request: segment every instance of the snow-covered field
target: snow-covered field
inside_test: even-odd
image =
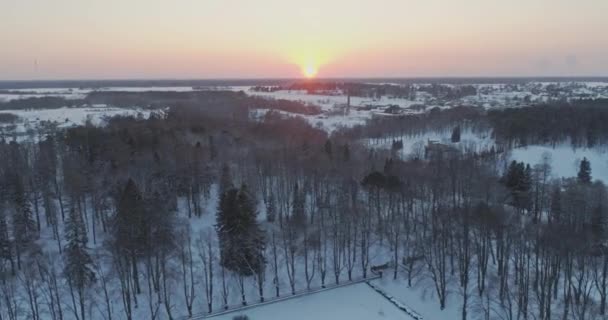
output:
[[[460,319],[461,315],[460,300],[457,294],[452,294],[448,295],[448,301],[445,309],[441,311],[435,292],[433,283],[428,279],[419,281],[413,288],[408,288],[406,279],[404,279],[400,276],[397,280],[393,280],[390,276],[375,280],[372,283],[382,290],[389,294],[421,316],[424,320],[453,320]]]
[[[242,312],[233,313],[211,318],[218,320],[232,320],[235,315],[247,315],[250,320],[283,319],[296,320],[336,320],[340,319],[357,320],[397,320],[402,319],[409,320],[413,319],[364,283],[330,290],[294,299],[247,310]]]
[[[541,163],[547,155],[551,165],[553,177],[562,178],[576,177],[579,169],[580,161],[585,157],[591,162],[592,177],[608,183],[608,149],[604,147],[584,148],[574,148],[567,143],[554,146],[535,145],[511,149],[505,158],[509,161],[513,160],[528,163],[532,166]],[[368,139],[364,141],[365,145],[371,148],[390,149],[393,141],[398,140],[403,141],[403,148],[397,152],[403,159],[413,155],[421,156],[428,142],[433,141],[452,146],[461,150],[478,152],[490,150],[496,144],[490,133],[476,133],[464,127],[461,134],[461,140],[458,144],[450,142],[451,130],[428,132],[416,135],[409,135],[379,139]]]
[[[183,92],[199,90],[221,90],[242,91],[250,95],[274,99],[282,99],[314,104],[322,108],[323,114],[315,116],[296,115],[304,118],[310,123],[327,131],[332,132],[341,127],[350,127],[361,124],[375,115],[384,116],[392,116],[384,112],[387,107],[392,105],[401,108],[397,111],[403,114],[424,112],[421,110],[409,108],[414,105],[425,105],[427,110],[436,107],[448,108],[452,106],[469,105],[490,108],[517,107],[552,100],[564,100],[582,98],[608,98],[608,82],[529,82],[520,84],[470,84],[477,90],[477,94],[454,100],[440,100],[423,91],[416,91],[409,99],[392,97],[384,95],[380,97],[350,97],[350,112],[345,112],[345,107],[347,103],[347,96],[341,91],[315,94],[310,94],[302,90],[282,90],[271,92],[254,91],[251,86],[191,87],[187,86],[175,87],[110,87],[88,88],[45,88],[8,90],[10,94],[0,92],[0,102],[4,101],[34,97],[50,96],[63,97],[67,99],[82,99],[89,93],[95,91],[120,91],[127,92],[168,91]],[[428,84],[414,84],[414,88],[420,88]]]
[[[13,114],[19,117],[15,127],[11,132],[20,133],[24,133],[31,129],[37,128],[44,123],[50,123],[62,128],[85,124],[88,120],[94,125],[102,125],[105,118],[120,115],[140,116],[146,118],[150,115],[150,111],[138,108],[129,109],[123,108],[116,108],[104,106],[95,106],[91,107],[65,108],[34,110],[2,110],[1,113],[8,113]]]
[[[378,139],[365,139],[364,144],[371,148],[377,148],[390,149],[392,145],[393,141],[402,141],[404,147],[397,152],[402,158],[406,158],[413,154],[420,156],[420,152],[424,152],[424,147],[431,141],[448,145],[463,151],[472,152],[478,152],[490,150],[495,145],[495,141],[491,136],[491,132],[478,133],[473,131],[468,128],[463,128],[461,132],[461,140],[457,143],[452,143],[451,138],[452,130],[447,129],[442,131],[434,131],[411,135],[406,135],[394,137]]]
[[[580,161],[585,157],[590,161],[592,170],[591,174],[593,179],[598,179],[608,183],[608,151],[603,148],[579,148],[575,149],[568,145],[559,145],[554,148],[549,146],[531,146],[513,149],[511,153],[510,159],[525,162],[533,165],[541,162],[545,154],[549,155],[553,175],[557,177],[576,177],[579,169]]]
[[[109,91],[132,92],[162,91],[187,92],[196,90],[192,87],[102,87],[98,88],[46,88],[24,89],[14,89],[6,90],[11,93],[0,93],[0,102],[14,100],[49,96],[52,97],[61,97],[67,99],[83,99],[88,94],[95,91]]]
[[[318,105],[323,110],[323,114],[316,116],[298,115],[306,120],[314,126],[318,126],[330,133],[341,127],[350,127],[361,124],[375,115],[380,116],[392,116],[384,112],[389,106],[397,106],[399,114],[408,114],[424,112],[424,110],[412,109],[413,105],[424,105],[427,111],[435,107],[444,108],[463,105],[483,107],[487,109],[525,106],[535,103],[541,103],[553,100],[564,100],[588,98],[608,98],[608,82],[530,82],[523,84],[512,85],[500,84],[471,84],[477,89],[477,94],[453,100],[446,100],[438,99],[423,91],[417,91],[410,99],[393,97],[384,95],[378,98],[366,97],[350,97],[350,112],[346,114],[345,109],[348,99],[344,93],[339,91],[326,93],[310,94],[303,90],[280,90],[272,92],[253,91],[251,87],[232,87],[232,91],[243,91],[250,95],[263,97],[271,99],[280,99],[296,101]],[[419,87],[426,84],[417,84],[413,87]]]

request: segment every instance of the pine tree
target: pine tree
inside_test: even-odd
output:
[[[325,143],[324,148],[324,150],[327,156],[331,159],[332,157],[332,145],[331,140],[328,139]]]
[[[532,184],[532,171],[530,165],[520,162],[512,161],[510,164],[506,174],[503,178],[503,182],[510,190],[513,201],[513,205],[521,209],[529,209],[531,202],[530,192]]]
[[[290,218],[290,222],[295,228],[300,230],[305,227],[306,222],[305,203],[305,196],[304,191],[300,191],[297,182],[294,186],[294,190],[292,200],[292,214]]]
[[[220,196],[228,190],[233,187],[233,184],[229,166],[225,163],[222,168],[222,169],[219,186],[219,190]]]
[[[235,232],[234,225],[238,223],[238,209],[237,200],[238,190],[234,188],[231,188],[220,193],[220,199],[218,209],[216,216],[216,228],[218,235],[220,248],[221,264],[230,270],[234,264],[234,239],[233,239]]]
[[[233,187],[222,194],[216,218],[217,220],[216,228],[220,242],[220,247],[221,263],[224,267],[241,275],[249,276],[259,272],[265,263],[262,253],[264,249],[264,238],[257,221],[257,213],[253,199],[244,185],[238,190]]]
[[[138,188],[133,180],[129,179],[122,194],[118,203],[117,213],[114,219],[113,232],[113,246],[124,260],[129,263],[133,272],[133,278],[135,281],[135,291],[140,294],[141,288],[139,284],[139,274],[137,260],[147,248],[149,226],[145,212],[145,204]]]
[[[451,141],[452,143],[456,143],[460,142],[461,138],[461,131],[460,126],[457,126],[453,129],[451,137]]]
[[[143,230],[142,225],[145,221],[144,214],[144,205],[142,197],[138,188],[133,180],[129,178],[119,201],[118,206],[117,214],[114,221],[114,239],[115,243],[125,254],[132,255],[137,255],[137,250],[141,248],[141,243],[143,236],[142,232]]]
[[[94,283],[96,279],[93,266],[93,262],[90,255],[88,254],[86,245],[88,241],[85,226],[81,216],[73,207],[69,213],[65,228],[65,236],[67,243],[64,251],[65,259],[65,265],[64,272],[69,283],[73,299],[75,301],[74,289],[76,291],[80,308],[80,319],[85,319],[85,300],[86,290],[90,285]]]
[[[350,148],[348,144],[344,144],[343,147],[343,153],[342,151],[344,161],[347,162],[350,160]]]
[[[521,178],[521,174],[519,171],[519,165],[517,161],[513,160],[510,164],[507,170],[507,172],[504,178],[503,178],[505,185],[509,188],[513,190],[514,189],[520,184]]]
[[[581,183],[586,184],[590,184],[592,179],[591,174],[591,168],[590,161],[585,157],[584,157],[581,162],[578,174],[578,181]]]
[[[20,177],[16,177],[14,181],[15,190],[13,199],[15,208],[13,219],[13,230],[15,246],[17,257],[17,264],[18,268],[21,268],[21,257],[24,252],[28,250],[33,243],[36,237],[36,224],[33,218],[33,214],[22,183]]]
[[[264,268],[265,262],[263,254],[265,247],[265,242],[264,235],[257,221],[257,213],[255,201],[244,184],[239,191],[237,200],[242,223],[245,226],[243,244],[244,248],[241,252],[240,274],[249,275],[258,274]]]
[[[274,195],[271,193],[268,198],[266,205],[266,218],[268,222],[274,222],[276,218],[276,206],[274,198]]]
[[[5,261],[9,261],[11,266],[11,271],[14,275],[15,272],[12,244],[9,237],[9,232],[4,209],[2,206],[2,201],[0,201],[0,262],[1,266]]]
[[[559,186],[556,186],[552,192],[550,208],[551,208],[551,216],[552,220],[559,221],[562,215],[561,190]]]

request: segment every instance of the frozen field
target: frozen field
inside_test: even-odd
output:
[[[47,88],[25,89],[16,89],[6,90],[11,92],[9,93],[0,93],[0,102],[21,99],[41,97],[49,96],[52,97],[61,97],[67,99],[83,99],[88,94],[95,91],[109,91],[132,92],[161,91],[166,91],[183,92],[194,91],[193,87],[104,87],[100,88]]]
[[[284,319],[295,320],[339,320],[343,319],[354,320],[383,320],[388,319],[395,320],[404,319],[409,320],[413,319],[364,283],[330,290],[323,292],[250,309],[245,311],[227,314],[210,318],[217,320],[232,320],[234,316],[242,314],[248,316],[250,320]]]
[[[574,149],[566,145],[561,145],[554,148],[549,146],[530,146],[523,148],[512,149],[510,158],[514,160],[521,161],[534,165],[541,162],[544,154],[550,155],[552,170],[552,174],[557,177],[576,177],[579,169],[580,161],[585,157],[591,162],[591,173],[593,180],[598,179],[608,183],[608,151],[600,148],[589,149],[585,148]]]
[[[406,279],[402,278],[400,273],[398,280],[393,280],[390,274],[384,278],[372,281],[376,286],[392,296],[420,315],[425,320],[452,320],[461,319],[460,296],[456,293],[449,293],[447,297],[447,304],[445,310],[440,310],[440,306],[435,292],[434,285],[430,279],[422,280],[418,281],[413,288],[408,288]]]
[[[62,108],[54,109],[32,110],[2,110],[0,113],[8,113],[13,114],[19,117],[14,132],[19,133],[23,133],[30,129],[35,128],[46,122],[54,124],[58,127],[68,127],[85,124],[88,121],[95,125],[99,125],[103,124],[105,118],[120,115],[126,115],[148,117],[151,111],[135,108],[131,109],[107,107],[108,106],[98,106],[96,107]]]

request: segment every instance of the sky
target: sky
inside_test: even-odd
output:
[[[239,78],[290,78],[313,74],[319,77],[409,77],[608,76],[608,0],[302,0],[6,0],[0,0],[0,80],[56,79]]]

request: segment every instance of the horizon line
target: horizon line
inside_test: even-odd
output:
[[[192,78],[188,77],[180,78],[167,77],[133,78],[53,78],[31,79],[0,79],[0,83],[38,82],[75,82],[98,81],[102,82],[119,81],[214,81],[218,81],[279,80],[300,80],[313,81],[336,80],[410,80],[439,79],[540,79],[603,79],[608,80],[608,75],[527,75],[523,76],[517,75],[510,76],[504,75],[490,76],[492,75],[466,76],[461,76],[448,75],[444,76],[340,76],[307,78],[303,77],[210,77]]]

